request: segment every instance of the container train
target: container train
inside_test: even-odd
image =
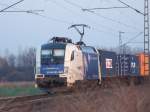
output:
[[[87,46],[82,42],[74,43],[73,44],[71,39],[60,37],[53,37],[51,41],[41,46],[39,59],[40,63],[37,64],[36,69],[37,67],[35,76],[36,86],[42,89],[50,88],[54,87],[63,86],[72,87],[76,82],[81,81],[95,81],[99,84],[103,84],[103,79],[109,78],[122,77],[122,78],[127,77],[131,77],[140,78],[149,76],[149,72],[144,73],[144,55],[143,53],[136,55],[124,54],[126,55],[120,54],[118,54],[114,52],[97,49],[91,46]]]

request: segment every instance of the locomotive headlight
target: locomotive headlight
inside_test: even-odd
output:
[[[64,73],[67,74],[68,72],[68,68],[70,67],[64,67]]]

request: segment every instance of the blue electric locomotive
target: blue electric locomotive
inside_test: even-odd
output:
[[[114,52],[106,51],[97,49],[91,46],[87,46],[82,42],[75,44],[69,39],[60,37],[54,37],[51,42],[49,42],[41,46],[40,55],[37,60],[39,59],[38,63],[36,68],[37,68],[35,76],[36,86],[40,88],[48,88],[52,87],[66,85],[64,86],[70,87],[74,85],[77,81],[92,80],[97,81],[99,85],[100,83],[101,85],[102,78],[113,77],[127,76],[134,75],[132,76],[137,76],[139,75],[138,66],[138,60],[136,56],[128,55],[118,55]]]

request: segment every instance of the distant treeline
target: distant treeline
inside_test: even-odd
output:
[[[18,55],[10,54],[11,53],[6,53],[5,56],[0,56],[0,82],[7,81],[33,81],[34,79],[34,69],[36,61],[36,52],[35,48],[29,48],[19,51]]]

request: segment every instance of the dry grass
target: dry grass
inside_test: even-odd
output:
[[[142,88],[144,87],[121,87],[123,88],[111,89],[95,90],[80,94],[76,94],[71,96],[72,97],[60,97],[57,99],[52,103],[48,104],[51,110],[51,112],[60,112],[58,111],[65,112],[150,112],[150,98],[149,93],[150,95],[150,90],[144,89]],[[53,106],[54,105],[56,106]]]
[[[77,92],[71,95],[65,96],[62,95],[57,97],[52,98],[50,101],[46,101],[35,103],[37,104],[29,105],[25,105],[21,108],[21,111],[24,112],[150,112],[150,84],[143,84],[145,85],[135,86],[124,86],[115,88],[93,88],[93,89],[82,92]],[[14,108],[9,111],[14,112],[19,112],[20,110],[20,109]]]

